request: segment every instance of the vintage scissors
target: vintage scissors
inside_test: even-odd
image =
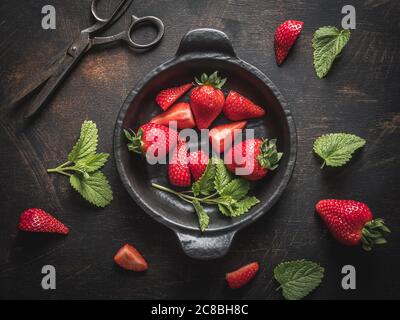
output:
[[[137,17],[133,15],[131,17],[131,22],[128,29],[111,36],[96,36],[99,32],[109,28],[112,25],[122,16],[131,4],[133,0],[121,0],[114,12],[107,18],[100,17],[97,11],[97,5],[99,0],[92,0],[91,5],[91,12],[96,22],[90,27],[81,31],[80,36],[67,46],[54,60],[48,67],[26,86],[10,104],[14,105],[17,104],[34,91],[43,85],[40,91],[33,101],[28,107],[25,117],[27,118],[32,116],[42,109],[51,96],[66,77],[72,69],[90,48],[97,45],[113,43],[119,41],[125,41],[131,48],[138,49],[150,49],[160,42],[164,34],[164,26],[162,22],[159,18],[152,16]],[[136,43],[132,38],[132,34],[137,26],[143,23],[147,23],[153,25],[157,30],[157,35],[151,42],[144,44]]]

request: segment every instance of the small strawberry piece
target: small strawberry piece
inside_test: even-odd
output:
[[[190,153],[189,158],[189,165],[190,171],[195,181],[197,181],[203,174],[206,169],[207,166],[209,161],[209,156],[204,151],[200,150],[199,151],[195,151]]]
[[[212,75],[208,76],[203,73],[200,79],[194,78],[198,86],[191,91],[190,98],[190,104],[195,118],[196,124],[198,129],[204,129],[208,128],[221,112],[223,108],[225,100],[224,93],[220,90],[226,81],[227,78],[221,79],[218,75],[216,71]]]
[[[148,269],[148,265],[142,255],[138,252],[136,248],[128,244],[126,244],[120,248],[114,257],[114,261],[122,268],[128,270],[139,272],[144,271]]]
[[[375,244],[384,244],[387,242],[385,237],[390,231],[386,226],[383,219],[374,219],[371,211],[367,205],[361,202],[350,200],[342,200],[329,199],[319,201],[316,205],[316,211],[323,220],[333,236],[342,244],[350,246],[356,245],[362,243],[364,250],[370,251]]]
[[[301,32],[304,22],[300,21],[292,20],[287,20],[278,27],[275,32],[275,40],[274,44],[275,48],[276,61],[278,65],[281,65],[286,58],[290,50],[299,36]]]
[[[21,214],[18,227],[20,230],[30,232],[55,233],[64,234],[68,234],[70,229],[58,220],[48,213],[41,209],[35,208],[31,208],[26,210]]]
[[[238,93],[234,91],[230,91],[227,97],[223,108],[223,112],[226,117],[230,120],[234,121],[238,121],[248,119],[261,117],[265,115],[265,110],[261,107],[255,104],[251,101]]]
[[[269,170],[275,170],[278,166],[278,164],[283,154],[277,151],[276,144],[276,139],[267,140],[269,139],[248,139],[232,147],[225,155],[224,161],[228,170],[234,174],[238,174],[236,169],[241,168],[240,176],[248,180],[255,181],[265,177]]]
[[[125,134],[126,138],[130,141],[127,145],[130,151],[152,157],[153,155],[157,157],[163,157],[167,155],[170,151],[175,146],[178,139],[178,134],[176,130],[167,127],[159,124],[152,123],[148,123],[143,125],[138,129],[137,133],[130,131],[125,130]],[[148,150],[150,152],[147,154]]]
[[[173,104],[193,86],[192,82],[178,87],[170,88],[163,90],[158,94],[156,98],[156,102],[164,111],[166,110]]]
[[[228,283],[229,287],[233,289],[239,288],[243,286],[249,282],[254,278],[259,269],[259,265],[257,261],[252,263],[248,264],[235,271],[226,274],[225,278]]]
[[[168,175],[170,183],[173,185],[181,187],[187,187],[191,185],[191,177],[189,165],[189,157],[187,149],[186,142],[179,140],[176,148],[173,153],[172,157],[168,166]]]
[[[153,118],[150,122],[155,123],[161,125],[169,126],[171,121],[176,121],[177,129],[194,128],[196,124],[195,123],[193,115],[189,104],[185,102],[179,102],[173,106],[163,113]]]
[[[234,122],[226,124],[216,126],[210,130],[209,135],[209,139],[212,146],[215,151],[221,153],[234,145],[235,138],[246,125],[248,123],[245,121],[241,121],[239,122]]]

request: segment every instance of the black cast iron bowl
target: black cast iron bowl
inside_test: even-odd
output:
[[[279,91],[269,78],[256,68],[237,57],[230,41],[225,33],[212,29],[197,29],[189,32],[183,37],[175,57],[159,66],[145,76],[129,94],[122,106],[117,119],[114,136],[114,151],[117,168],[124,186],[133,199],[139,204],[142,209],[156,220],[174,231],[185,253],[191,257],[201,259],[213,259],[223,256],[228,250],[236,232],[254,221],[265,213],[274,205],[285,189],[290,179],[296,161],[297,139],[295,126],[292,116],[284,99]],[[154,102],[157,94],[161,89],[180,85],[192,81],[194,76],[205,72],[209,73],[219,70],[219,75],[229,79],[223,89],[226,94],[230,89],[235,90],[249,98],[257,104],[265,107],[267,113],[264,118],[249,121],[247,128],[254,128],[256,137],[278,138],[278,148],[284,155],[277,170],[271,172],[263,179],[252,185],[251,194],[257,196],[261,202],[240,218],[231,219],[223,216],[213,207],[205,208],[210,215],[210,226],[203,234],[199,230],[197,218],[191,205],[178,199],[173,195],[154,189],[150,183],[156,183],[169,186],[166,165],[149,165],[141,156],[128,152],[123,134],[123,128],[132,128],[136,131],[139,126],[147,122],[162,110]],[[227,122],[221,115],[212,125]],[[189,99],[187,94],[184,99]]]

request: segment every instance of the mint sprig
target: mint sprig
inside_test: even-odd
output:
[[[220,158],[213,157],[210,160],[201,178],[192,184],[191,190],[180,192],[158,184],[153,183],[152,186],[160,190],[174,194],[184,201],[192,204],[198,216],[200,229],[202,232],[206,230],[209,224],[209,217],[204,209],[202,205],[213,205],[217,206],[221,214],[231,218],[239,217],[249,211],[255,205],[260,202],[256,197],[247,195],[250,189],[249,182],[241,178],[237,178],[233,179],[231,175]]]
[[[113,197],[110,185],[105,175],[100,170],[105,164],[109,157],[109,153],[96,153],[98,138],[98,130],[96,124],[91,121],[84,121],[81,127],[80,136],[78,140],[71,151],[68,156],[68,161],[55,168],[46,170],[49,173],[58,173],[69,177],[71,186],[85,199],[92,204],[99,207],[104,207],[112,201]]]

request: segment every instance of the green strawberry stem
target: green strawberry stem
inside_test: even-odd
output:
[[[216,71],[209,76],[205,73],[203,73],[199,80],[196,76],[195,79],[195,84],[199,85],[200,86],[206,85],[214,87],[216,89],[221,89],[224,84],[225,84],[227,79],[225,78],[221,79],[218,75],[218,71]]]
[[[385,224],[383,219],[379,218],[369,222],[365,224],[364,228],[362,230],[361,242],[364,250],[370,251],[374,245],[387,243],[385,237],[391,232]]]

